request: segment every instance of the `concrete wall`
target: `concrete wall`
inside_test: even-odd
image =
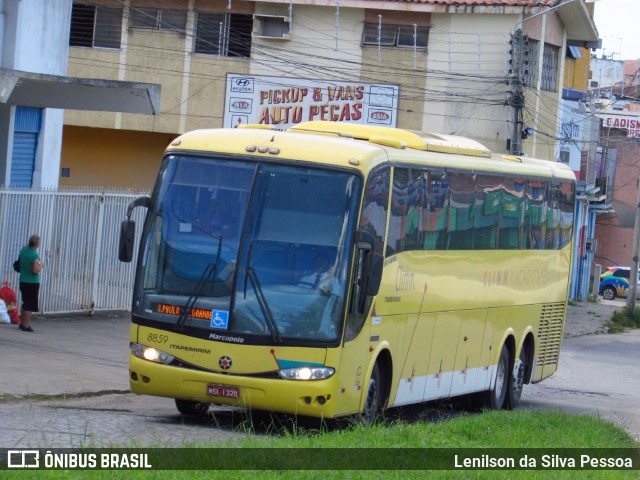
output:
[[[3,13],[1,34],[2,68],[45,74],[66,75],[67,66],[69,30],[72,0],[57,0],[53,2],[38,0],[3,0],[0,6]],[[56,186],[58,181],[63,116],[60,110],[44,109],[42,117],[42,124],[35,161],[35,169],[33,179],[33,186]],[[0,136],[4,138],[0,147],[0,183],[6,184],[10,170],[12,145],[11,145],[13,109],[4,107],[0,113],[3,120],[0,124]]]
[[[170,134],[72,126],[68,125],[64,128],[64,145],[62,151],[61,168],[69,169],[71,176],[60,178],[60,186],[86,186],[99,187],[110,186],[140,190],[150,190],[154,184],[164,150],[176,136]]]
[[[612,262],[607,263],[609,258],[620,265],[629,266],[633,255],[633,216],[637,204],[638,180],[640,176],[640,145],[635,141],[626,137],[626,130],[618,129],[603,129],[601,141],[603,145],[617,150],[617,165],[613,189],[613,201],[622,203],[626,214],[625,221],[628,225],[620,226],[620,217],[624,212],[604,214],[598,215],[596,232],[596,236],[598,240],[597,253],[600,257],[595,260],[605,266],[616,265]]]
[[[71,76],[153,82],[162,84],[161,114],[153,117],[144,115],[65,111],[65,125],[93,127],[83,132],[100,142],[103,135],[95,133],[101,128],[175,135],[189,130],[222,126],[225,98],[225,82],[227,73],[281,76],[296,76],[313,79],[358,80],[369,83],[384,82],[401,85],[397,127],[469,136],[496,152],[505,152],[513,123],[513,110],[505,105],[511,87],[504,82],[508,72],[510,34],[520,18],[519,12],[505,14],[503,10],[483,9],[481,13],[434,13],[402,13],[392,10],[381,11],[387,23],[415,22],[430,25],[428,49],[415,52],[410,48],[379,48],[361,45],[363,23],[377,17],[378,12],[363,8],[369,4],[360,3],[357,8],[340,7],[339,28],[336,42],[336,8],[324,3],[293,4],[293,26],[291,40],[252,38],[252,59],[193,54],[193,36],[173,32],[129,28],[124,21],[122,50],[71,48],[68,69]],[[228,0],[166,0],[160,4],[145,0],[126,0],[124,8],[149,7],[189,9],[187,32],[193,32],[196,11],[247,13],[289,16],[289,2],[252,2],[233,0],[231,10],[227,10]],[[527,97],[527,112],[537,110],[536,116],[525,117],[526,124],[552,135],[557,131],[558,92],[543,92],[539,98],[533,94]],[[543,158],[555,159],[557,146],[551,137],[538,137],[534,148],[531,140],[524,140],[524,151]],[[152,154],[138,151],[137,162],[155,166],[158,152],[167,145],[161,134]],[[558,18],[548,19],[545,39],[562,43],[563,31]],[[89,164],[78,164],[74,169],[90,168]],[[477,81],[477,74],[485,75],[487,80]]]
[[[592,73],[592,81],[598,82],[597,88],[608,88],[620,83],[624,82],[624,61],[618,60],[611,60],[603,58],[591,57],[590,62],[590,66]]]
[[[254,38],[250,74],[257,75],[299,76],[304,78],[321,79],[351,80],[358,75],[358,64],[361,60],[360,44],[364,19],[364,9],[340,8],[338,41],[336,50],[336,18],[334,9],[309,5],[295,5],[293,12],[292,40]],[[256,3],[255,14],[274,15],[288,15],[288,5]],[[353,63],[353,68],[346,72],[336,68],[336,60],[342,63],[346,58]],[[295,63],[314,63],[314,69],[295,68]]]
[[[434,98],[426,106],[422,124],[422,129],[471,137],[496,152],[506,152],[506,142],[510,137],[509,123],[512,119],[511,109],[503,105],[488,105],[489,102],[500,103],[507,99],[509,87],[501,79],[506,78],[508,61],[508,43],[512,29],[519,17],[512,15],[475,14],[433,14],[429,39],[428,80],[426,87]],[[467,79],[463,76],[479,74],[486,75],[487,81],[479,82],[475,79]],[[443,75],[450,71],[454,75]]]

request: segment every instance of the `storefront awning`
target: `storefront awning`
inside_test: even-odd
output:
[[[68,109],[119,112],[155,115],[160,114],[160,98],[161,86],[157,84],[118,81],[40,74],[7,69],[0,69],[0,103],[27,107]]]

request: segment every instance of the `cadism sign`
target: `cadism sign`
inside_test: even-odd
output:
[[[619,115],[613,114],[600,114],[596,116],[603,119],[603,127],[608,128],[616,128],[627,129],[627,137],[640,137],[640,116]]]
[[[279,129],[285,129],[306,121],[336,121],[395,127],[397,120],[399,85],[371,84],[361,82],[323,81],[294,78],[227,74],[224,121],[223,127],[236,127],[240,124],[258,124],[271,125]]]

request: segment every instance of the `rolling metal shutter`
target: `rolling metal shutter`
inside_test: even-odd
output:
[[[15,112],[14,129],[13,146],[10,179],[10,186],[30,186],[32,185],[37,143],[41,125],[41,109],[26,107],[17,107]]]

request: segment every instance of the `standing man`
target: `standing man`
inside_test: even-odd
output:
[[[32,312],[38,312],[39,308],[38,304],[40,283],[40,272],[44,268],[44,264],[40,259],[38,252],[40,244],[40,237],[37,235],[32,235],[29,239],[28,245],[23,247],[19,255],[20,265],[20,289],[22,300],[21,320],[18,328],[23,331],[30,332],[34,331],[30,325]]]

